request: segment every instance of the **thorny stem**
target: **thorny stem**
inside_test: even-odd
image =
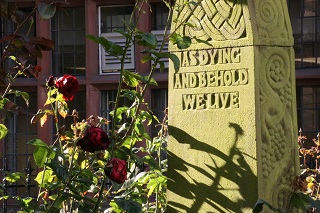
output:
[[[149,74],[146,82],[142,90],[141,91],[141,97],[144,97],[146,90],[151,80],[155,70],[156,70],[157,65],[160,59],[161,58],[156,58],[155,62],[152,66],[151,70]],[[122,141],[126,141],[125,140],[128,136],[128,135],[133,127],[134,123],[134,121],[132,121],[129,126],[128,130],[126,132],[125,136],[124,136]],[[166,39],[163,39],[160,47],[158,51],[158,53],[161,53],[163,50],[164,46],[166,42]],[[135,117],[138,115],[139,111],[139,109],[142,103],[140,101],[136,107],[136,111],[134,117]],[[167,22],[168,23],[171,18],[172,14],[172,10],[170,8],[168,17]],[[168,24],[167,24],[164,31],[164,38],[165,38],[169,29],[168,28]]]
[[[126,41],[122,56],[120,59],[120,63],[121,65],[119,79],[118,88],[115,102],[114,111],[114,118],[112,121],[112,129],[111,133],[112,137],[112,143],[110,156],[109,160],[113,158],[114,153],[114,149],[117,141],[117,134],[115,133],[116,119],[115,119],[119,105],[120,97],[122,88],[124,69],[124,62],[126,57],[126,53],[128,49],[130,46],[131,39],[134,33],[134,30],[129,30],[130,34],[130,38],[126,38]],[[101,202],[103,195],[103,191],[106,183],[107,178],[105,173],[104,175],[99,194],[98,199],[94,208],[93,213],[97,212],[99,207],[99,203]],[[128,26],[130,27],[133,22],[135,13],[133,12],[131,15]],[[138,6],[139,1],[137,1],[134,7],[134,11]],[[139,11],[139,15],[140,15],[141,9],[140,7]]]
[[[115,119],[119,105],[120,97],[122,88],[124,69],[124,61],[126,57],[126,53],[130,45],[131,39],[133,35],[134,31],[132,30],[130,30],[130,39],[126,37],[126,41],[122,56],[120,59],[121,68],[120,71],[118,87],[117,92],[114,109],[114,118],[112,121],[112,133],[111,131],[112,139],[112,143],[111,158],[113,157],[114,149],[114,147],[117,141],[117,134],[115,134],[116,119]],[[134,14],[134,11],[131,15],[130,20],[128,26],[130,27],[132,22],[133,22],[135,12]],[[134,9],[137,8],[138,2],[136,2]]]
[[[116,98],[114,106],[114,117],[116,116],[119,105],[119,102],[122,88],[124,69],[124,61],[126,57],[126,53],[128,49],[130,46],[131,39],[134,33],[134,30],[129,30],[130,34],[129,38],[126,39],[125,47],[124,48],[122,57],[120,59],[121,66],[120,71],[119,80]],[[116,123],[116,119],[114,118],[112,122],[112,129],[111,133],[112,137],[112,144],[110,156],[109,160],[113,157],[115,145],[117,141],[117,135],[115,132]],[[154,63],[149,74],[146,82],[142,90],[141,91],[141,96],[143,97],[146,91],[146,89],[150,82],[160,58],[157,58]],[[102,182],[99,194],[98,200],[94,208],[93,213],[97,212],[103,195],[103,191],[106,183],[106,174],[104,174],[103,182]],[[146,0],[141,0],[143,1],[137,1],[134,7],[135,11],[137,7],[138,9],[138,4],[141,2],[140,8],[137,10],[139,11],[137,17],[136,23],[138,22],[142,9],[143,4],[148,2],[144,1]],[[127,130],[125,135],[122,139],[123,142],[126,137],[128,137],[128,134],[131,130],[133,128],[134,122],[132,121],[129,126],[128,130]],[[164,44],[165,46],[166,39],[163,39],[160,47],[158,52],[161,53],[163,50]],[[135,117],[139,114],[139,109],[142,103],[140,102],[139,101],[136,107]],[[132,21],[133,23],[134,15],[134,11],[131,15],[129,23],[128,27],[129,26],[130,28]],[[164,32],[164,37],[166,37],[168,30],[168,25],[166,25]],[[170,8],[169,13],[168,20],[170,20],[172,12]]]
[[[31,18],[36,11],[37,9],[37,7],[35,6],[28,16],[24,19],[22,23],[17,26],[13,34],[14,35],[18,34],[17,33],[20,29],[27,21],[28,20]],[[3,54],[0,60],[0,63],[2,63],[7,56],[7,51],[8,47],[12,44],[14,37],[12,37],[9,41],[8,45],[5,48],[3,52]],[[36,1],[36,5],[38,4],[38,0]]]
[[[46,170],[46,165],[44,165],[43,171],[41,179],[41,183],[39,187],[38,194],[36,201],[36,205],[34,207],[34,211],[36,211],[36,206],[37,208],[40,198],[41,191],[42,189],[42,185],[44,181],[44,177]],[[48,159],[46,156],[46,162],[44,163],[47,163]]]
[[[160,137],[160,138],[161,143],[164,139],[165,131],[165,124],[167,119],[168,113],[167,115],[167,111],[165,111],[165,115],[163,119],[161,124]],[[159,208],[159,193],[157,190],[155,199],[156,205],[155,213],[157,213]],[[158,163],[160,169],[161,167],[161,150],[162,144],[160,147],[159,145],[158,154]]]
[[[17,77],[19,73],[20,72],[17,72],[12,79],[12,81],[11,79],[7,86],[5,91],[2,96],[4,98],[6,96],[10,89],[11,85],[11,84]]]
[[[107,181],[106,182],[107,178],[105,173],[103,176],[103,182],[101,183],[101,187],[99,193],[98,199],[95,205],[93,212],[94,213],[98,212],[99,204],[101,202],[103,195],[104,188]]]

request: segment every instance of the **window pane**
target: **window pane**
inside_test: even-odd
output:
[[[319,65],[319,53],[320,25],[319,27],[320,20],[318,10],[319,10],[320,2],[317,0],[304,0],[298,1],[292,0],[288,0],[289,15],[290,15],[294,39],[295,58],[295,62],[296,68],[314,67]],[[299,11],[302,11],[302,17]]]
[[[303,57],[301,44],[294,44],[295,58],[295,64],[296,68],[298,68],[302,66],[302,57]]]
[[[116,7],[101,7],[100,10],[100,14],[101,18],[100,27],[101,33],[109,33],[113,32],[114,29],[120,29],[126,31],[126,24],[128,24],[130,20],[131,14],[133,10],[133,6],[120,6]]]
[[[308,86],[304,87],[297,87],[297,91],[298,123],[298,128],[302,128],[303,134],[310,138],[307,139],[311,139],[315,137],[320,130],[320,87],[313,87]]]
[[[303,41],[305,42],[310,41],[314,41],[315,39],[315,18],[307,18],[303,20]]]
[[[315,52],[314,47],[315,49],[314,43],[310,43],[308,44],[304,44],[303,47],[303,56],[304,54],[303,61],[303,65],[304,67],[308,67],[315,66],[316,65]]]
[[[52,54],[53,58],[52,57],[53,71],[54,75],[68,74],[79,75],[84,75],[85,67],[85,26],[84,11],[85,13],[83,6],[78,8],[65,8],[65,10],[58,11],[52,20],[52,38],[55,43],[55,48]],[[81,56],[81,60],[77,60],[77,56]]]
[[[290,0],[289,2],[288,0],[288,5],[289,13],[290,17],[300,17],[301,15],[301,1],[294,0]]]
[[[3,160],[2,165],[6,165],[8,170],[11,172],[24,172],[27,166],[28,160],[30,159],[31,166],[33,169],[36,168],[32,159],[33,147],[27,144],[27,142],[33,139],[37,138],[37,124],[31,124],[30,120],[33,115],[37,112],[37,93],[29,93],[29,101],[30,103],[28,107],[24,100],[20,97],[11,97],[11,100],[21,107],[18,111],[20,113],[14,113],[12,117],[8,119],[6,124],[9,130],[8,134],[5,138],[2,144],[2,154]],[[17,195],[17,188],[12,188],[8,193],[12,195]],[[26,195],[26,188],[24,188],[23,193],[19,195]],[[31,179],[34,180],[33,173]]]
[[[76,93],[74,98],[72,101],[68,101],[68,106],[69,110],[68,114],[71,115],[73,110],[76,109],[76,110],[78,114],[79,118],[77,118],[77,121],[80,121],[86,119],[86,92],[84,91],[80,91]],[[74,117],[71,116],[67,116],[64,120],[60,115],[59,117],[59,121],[61,126],[64,125],[66,126],[67,130],[71,130],[71,124],[75,123],[74,122]],[[54,131],[55,133],[55,130]]]
[[[101,113],[102,117],[103,117],[110,121],[112,120],[112,116],[111,118],[110,113],[113,109],[114,111],[114,102],[116,99],[117,91],[115,90],[104,90],[106,91],[101,91],[101,95],[102,99],[101,104]],[[129,99],[122,97],[119,102],[119,107],[128,106],[129,108],[132,104],[132,100],[131,102]],[[104,125],[104,127],[102,127],[108,131],[112,130],[112,123],[111,121],[108,125]],[[122,123],[127,122],[127,118],[123,118]]]
[[[168,90],[166,89],[155,89],[151,90],[151,110],[161,123],[163,121],[165,114],[166,109],[168,106]],[[160,126],[155,126],[158,124],[155,122],[153,122],[151,127],[151,134],[153,137],[157,135],[158,131],[160,130]]]
[[[301,36],[301,19],[291,19],[291,22],[292,26],[295,26],[293,27],[292,27],[294,39],[295,42],[301,42],[302,37]]]
[[[304,0],[304,16],[314,16],[316,15],[315,10],[316,12],[316,0]]]
[[[156,3],[152,4],[152,30],[164,30],[167,23],[167,21],[169,10],[167,6],[162,2],[163,3]]]

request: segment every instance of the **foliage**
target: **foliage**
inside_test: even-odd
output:
[[[129,27],[124,31],[116,30],[126,38],[126,45],[122,47],[103,37],[96,37],[92,35],[86,35],[88,39],[102,46],[107,53],[119,59],[121,66],[119,73],[119,83],[114,108],[111,113],[111,121],[96,115],[80,122],[75,108],[71,114],[67,102],[72,100],[78,89],[79,84],[76,78],[68,75],[58,78],[50,77],[47,81],[48,96],[45,109],[40,109],[31,120],[32,124],[40,123],[41,126],[48,121],[49,116],[54,118],[56,130],[56,140],[52,143],[38,139],[31,140],[26,143],[34,148],[33,159],[39,169],[35,179],[38,185],[38,197],[11,197],[4,195],[1,199],[15,198],[21,205],[21,212],[102,212],[164,212],[166,208],[166,189],[167,179],[166,175],[167,163],[166,159],[161,158],[161,154],[166,151],[167,133],[167,115],[160,123],[143,98],[148,85],[158,85],[152,76],[158,66],[163,71],[164,65],[160,58],[168,58],[172,61],[174,69],[178,71],[180,62],[177,56],[163,51],[163,46],[168,39],[180,48],[188,48],[191,43],[191,38],[172,32],[167,39],[168,29],[165,30],[162,44],[158,50],[156,36],[151,33],[145,33],[134,27]],[[8,120],[11,113],[20,113],[20,107],[6,97],[10,94],[20,96],[28,103],[29,97],[27,93],[12,89],[12,84],[19,75],[24,75],[28,77],[36,77],[40,75],[41,67],[32,64],[30,59],[42,58],[42,51],[52,50],[54,46],[53,42],[47,38],[33,37],[19,32],[22,26],[34,24],[33,15],[37,13],[41,19],[51,19],[60,6],[59,0],[49,4],[36,1],[36,5],[28,15],[23,14],[14,2],[8,1],[0,1],[0,13],[3,18],[12,19],[16,24],[16,31],[11,35],[7,35],[0,39],[5,48],[1,60],[1,64],[10,59],[15,65],[8,70],[0,67],[0,78],[7,87],[0,99],[0,109],[2,121]],[[124,69],[124,62],[128,48],[133,45],[139,45],[146,48],[140,52],[144,54],[141,63],[151,62],[152,66],[148,75],[144,76]],[[144,3],[149,5],[146,0],[136,2],[131,18],[125,26],[137,26]],[[157,136],[152,138],[144,127],[159,122],[159,132]],[[6,181],[15,182],[25,177],[20,173],[6,173]],[[65,118],[71,115],[75,120],[70,127],[61,126],[59,117]],[[126,106],[119,106],[120,97],[130,99],[132,105]],[[8,131],[5,125],[0,124],[0,139],[5,137]],[[106,132],[101,128],[106,125],[111,125],[111,131]],[[168,7],[171,15],[172,7],[170,1],[164,1]],[[108,181],[112,181],[112,187],[105,186]],[[146,146],[137,146],[138,142],[144,142]]]

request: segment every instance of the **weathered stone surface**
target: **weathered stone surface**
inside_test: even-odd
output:
[[[261,198],[280,208],[285,208],[291,187],[291,180],[298,172],[298,157],[296,143],[297,128],[296,119],[293,39],[285,0],[234,1],[228,0],[197,0],[198,4],[185,4],[180,0],[174,15],[171,31],[205,40],[207,43],[193,43],[188,50],[180,50],[171,45],[170,50],[180,58],[180,69],[176,74],[172,66],[169,72],[169,130],[170,134],[169,145],[168,197],[169,213],[174,212],[251,212],[257,199]],[[187,20],[192,25],[180,25]]]

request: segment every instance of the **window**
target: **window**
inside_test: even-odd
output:
[[[308,139],[316,138],[317,134],[320,130],[320,87],[306,86],[304,87],[297,87],[297,98],[298,120],[298,128],[301,128],[304,134],[305,135],[306,135]]]
[[[52,69],[54,75],[60,75],[66,73],[76,75],[85,75],[85,9],[82,7],[78,7],[76,8],[66,8],[62,10],[57,11],[51,23],[52,33],[52,39],[55,44],[55,48],[52,54]]]
[[[7,128],[9,129],[9,133],[2,144],[3,156],[2,160],[2,164],[6,169],[7,171],[14,172],[21,172],[26,175],[26,168],[30,168],[27,162],[30,162],[31,169],[35,169],[36,167],[33,160],[33,148],[31,145],[27,145],[27,142],[33,139],[37,138],[37,125],[31,124],[30,121],[32,117],[37,111],[37,105],[32,103],[37,103],[37,93],[29,93],[30,99],[29,98],[30,105],[27,107],[24,100],[20,97],[11,97],[12,101],[16,103],[19,107],[16,111],[11,118],[7,119]],[[20,186],[18,182],[13,185],[17,187],[8,188],[7,193],[10,195],[24,195],[28,196],[37,194],[35,193],[37,192],[31,189],[26,189],[25,185]],[[31,176],[32,184],[30,181],[30,185],[35,184],[33,180],[35,177],[33,173],[31,173],[32,177]]]
[[[303,0],[299,1],[291,0],[288,3],[289,12],[292,26],[293,30],[295,55],[295,62],[296,68],[316,67],[320,65],[320,2],[317,0]]]
[[[133,6],[120,6],[118,7],[100,7],[100,36],[106,37],[108,40],[113,42],[123,47],[125,46],[126,38],[119,33],[113,31],[118,28],[119,30],[126,31],[126,27],[130,20],[131,14],[133,10]],[[118,58],[111,56],[103,49],[100,44],[100,70],[101,70],[100,74],[103,74],[113,72],[117,72],[120,68],[120,61]],[[124,68],[131,70],[135,69],[134,54],[134,46],[132,45],[126,53],[126,59],[124,63]]]
[[[111,121],[112,117],[111,118],[110,113],[114,108],[114,102],[116,99],[117,91],[115,90],[103,90],[105,91],[101,91],[102,100],[101,103],[101,116],[105,118],[109,121]],[[130,107],[132,103],[130,100],[122,97],[119,102],[119,107],[127,106]],[[112,124],[111,122],[106,126],[103,128],[107,130],[107,132],[112,130]],[[122,122],[126,122],[126,118],[123,118]]]
[[[156,117],[159,119],[160,123],[163,121],[165,114],[166,109],[168,106],[168,90],[166,89],[155,89],[151,90],[151,109]],[[153,123],[151,127],[151,133],[152,137],[155,137],[160,129],[160,127],[155,125],[157,124],[155,123]]]
[[[169,8],[162,2],[160,3],[154,3],[151,8],[152,10],[152,33],[157,37],[158,43],[158,49],[159,49],[162,43],[164,35],[164,31],[166,26],[169,13]],[[160,61],[164,63],[164,66],[166,69],[167,72],[169,67],[169,62],[168,58],[161,58]],[[163,47],[163,52],[168,52],[168,42],[166,42],[164,48]],[[168,26],[168,29],[170,29],[170,26]],[[159,65],[158,68],[160,67]]]
[[[166,26],[169,13],[169,8],[162,2],[160,3],[156,3],[152,4],[151,8],[152,10],[152,30],[164,30]]]
[[[28,38],[36,36],[36,28],[35,23],[30,24],[30,21],[27,21],[17,30],[17,24],[15,23],[10,19],[8,19],[0,18],[1,21],[0,26],[1,38],[5,36],[13,34],[16,30],[18,35],[27,35]],[[23,8],[23,11],[20,11],[22,16],[21,20],[19,21],[25,20],[30,14],[31,9],[27,8]],[[3,67],[7,69],[13,67],[15,63],[11,60],[5,60]],[[28,59],[25,63],[26,67],[30,64],[36,64],[36,60],[34,58],[28,57]],[[0,45],[0,50],[2,53],[4,49],[8,43],[6,42],[1,42]],[[24,77],[23,75],[19,75],[18,78]],[[34,17],[32,17],[33,19],[34,21]],[[17,54],[14,55],[17,56]]]
[[[74,98],[72,101],[68,101],[67,103],[69,110],[68,114],[71,115],[75,108],[78,114],[78,117],[76,121],[81,121],[87,119],[86,116],[86,92],[84,91],[80,91],[76,93]],[[66,126],[66,130],[71,130],[71,124],[75,123],[74,122],[74,118],[73,116],[68,116],[65,118],[64,118],[59,115],[59,123],[61,126],[64,125]],[[53,140],[57,139],[56,138],[56,130],[54,127],[53,131]],[[54,126],[54,122],[53,125]]]

